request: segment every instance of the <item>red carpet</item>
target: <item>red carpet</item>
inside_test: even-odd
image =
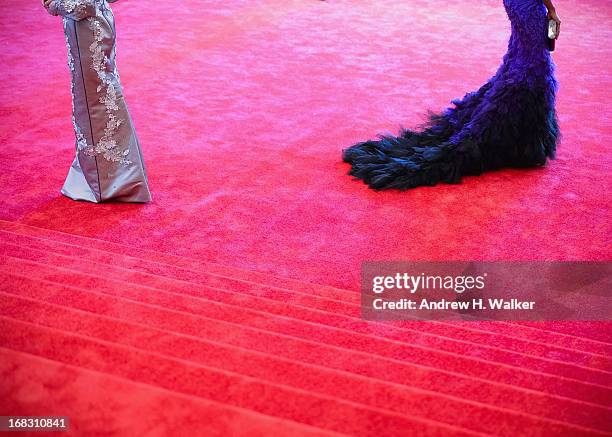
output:
[[[340,162],[341,148],[403,123],[412,127],[423,120],[425,110],[445,108],[449,100],[479,86],[494,72],[504,51],[509,30],[500,0],[458,1],[384,0],[372,2],[289,0],[165,1],[146,8],[142,2],[119,2],[114,6],[119,34],[119,68],[144,151],[155,202],[145,205],[75,203],[58,194],[73,156],[68,73],[61,24],[33,1],[0,3],[1,25],[0,116],[0,366],[2,373],[0,414],[70,415],[74,434],[155,435],[300,435],[336,433],[354,435],[592,435],[612,433],[612,333],[609,323],[372,323],[359,319],[358,272],[362,260],[389,259],[422,260],[610,260],[611,225],[609,210],[610,174],[609,44],[612,3],[556,1],[564,22],[556,59],[560,84],[558,111],[564,136],[557,159],[544,169],[499,171],[467,180],[461,185],[376,194],[344,175],[349,168]]]
[[[353,435],[405,435],[406,428],[423,435],[476,433],[516,435],[527,426],[533,434],[576,435],[607,430],[612,394],[609,384],[612,344],[549,332],[545,342],[521,340],[522,335],[537,338],[538,331],[521,325],[498,323],[493,330],[485,326],[427,323],[424,330],[412,322],[399,327],[359,320],[358,299],[354,292],[275,278],[154,252],[142,253],[126,246],[0,221],[0,236],[4,249],[2,275],[9,280],[0,285],[0,341],[14,387],[3,394],[12,409],[33,412],[68,409],[79,432],[92,427],[111,411],[103,402],[111,395],[101,388],[85,395],[78,382],[109,379],[128,397],[132,395],[146,403],[157,403],[165,390],[182,415],[221,411],[222,418],[213,429],[221,433],[236,432],[234,420],[227,424],[227,415],[268,431],[285,426],[298,433],[312,432],[297,423]],[[116,400],[116,431],[132,430],[128,406]],[[169,431],[178,425],[164,414],[154,418],[155,426]],[[293,421],[295,428],[266,415]],[[193,416],[187,426],[203,425]],[[26,388],[39,385],[34,394]]]

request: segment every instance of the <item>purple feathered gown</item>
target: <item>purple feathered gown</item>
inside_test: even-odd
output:
[[[467,94],[463,99],[452,101],[453,105],[441,114],[432,116],[427,126],[419,131],[403,130],[398,137],[382,135],[379,139],[356,144],[343,152],[344,161],[353,165],[350,174],[365,181],[373,189],[407,189],[425,185],[435,185],[440,182],[458,183],[463,175],[476,175],[485,171],[505,167],[531,167],[544,165],[548,158],[554,158],[559,132],[555,109],[555,96],[557,85],[554,75],[554,67],[547,46],[547,12],[542,0],[504,0],[504,5],[511,22],[512,32],[507,53],[496,75],[477,91]]]

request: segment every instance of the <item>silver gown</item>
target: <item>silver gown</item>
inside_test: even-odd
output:
[[[48,6],[49,14],[62,16],[68,52],[68,63],[71,73],[71,87],[73,107],[73,124],[76,136],[76,155],[61,191],[65,195],[75,200],[83,200],[97,203],[110,200],[125,202],[147,202],[151,200],[146,172],[141,150],[123,94],[115,62],[115,28],[113,14],[106,0],[53,0]]]

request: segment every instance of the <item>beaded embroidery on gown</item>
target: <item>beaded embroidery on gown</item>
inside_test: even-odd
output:
[[[547,12],[542,0],[503,0],[511,24],[512,32],[507,53],[495,76],[478,90],[452,102],[454,106],[439,114],[433,115],[427,125],[420,131],[404,130],[397,136],[382,136],[378,139],[357,144],[343,151],[343,160],[352,165],[351,174],[375,189],[408,189],[420,186],[433,186],[440,182],[459,183],[463,175],[478,175],[485,171],[507,167],[531,167],[544,165],[548,158],[554,158],[559,135],[559,131],[555,109],[555,96],[557,87],[551,55],[546,46]]]
[[[68,52],[68,63],[71,73],[71,85],[73,113],[73,125],[76,136],[76,156],[71,166],[61,192],[72,199],[89,201],[97,203],[110,200],[125,202],[147,202],[151,200],[146,171],[141,150],[123,94],[115,62],[115,28],[113,14],[106,0],[53,0],[48,8],[49,14],[62,16]]]

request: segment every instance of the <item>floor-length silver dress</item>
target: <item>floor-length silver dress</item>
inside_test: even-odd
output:
[[[48,7],[49,14],[62,15],[68,51],[68,63],[72,78],[73,123],[76,136],[76,155],[62,189],[63,194],[73,199],[99,203],[104,201],[147,202],[151,199],[145,167],[140,147],[124,97],[115,62],[115,27],[113,14],[106,0],[53,0]]]

